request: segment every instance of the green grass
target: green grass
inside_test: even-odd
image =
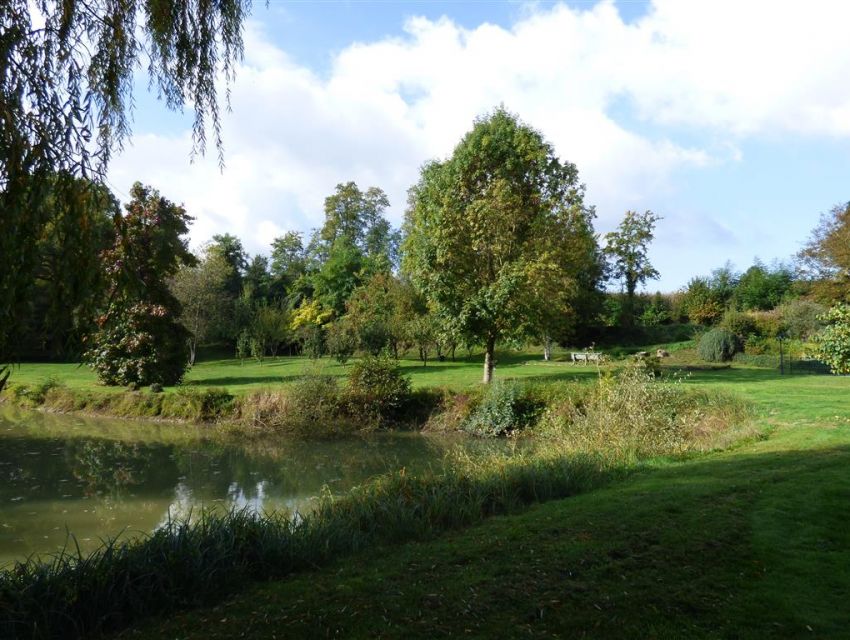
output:
[[[519,515],[500,516],[473,527],[426,542],[415,542],[341,560],[320,570],[257,586],[221,605],[151,622],[125,633],[130,638],[339,637],[559,637],[676,638],[847,637],[846,601],[850,593],[850,529],[847,525],[847,505],[850,498],[850,434],[846,407],[837,419],[831,414],[850,386],[848,379],[793,379],[797,384],[766,377],[742,381],[764,409],[790,394],[800,401],[795,412],[807,417],[803,423],[783,413],[783,402],[771,418],[772,436],[725,452],[678,463],[662,462],[607,487],[534,507]],[[827,390],[812,396],[811,380],[827,384]]]
[[[683,384],[704,389],[730,390],[753,402],[764,439],[736,446],[733,450],[680,462],[658,459],[610,487],[535,507],[521,515],[500,516],[456,534],[439,532],[479,520],[471,516],[447,527],[413,524],[410,536],[403,521],[385,529],[387,514],[420,519],[419,507],[408,513],[400,510],[410,489],[396,486],[382,500],[361,502],[356,522],[379,524],[365,554],[338,560],[321,556],[332,566],[258,585],[220,607],[201,609],[127,632],[130,637],[272,637],[284,628],[286,637],[500,636],[507,629],[532,636],[689,637],[796,635],[841,636],[842,608],[850,590],[850,548],[844,508],[850,493],[850,418],[846,405],[850,378],[806,375],[782,376],[771,370],[739,365],[721,369],[699,367],[688,348],[679,348],[665,366],[668,372],[689,368]],[[284,358],[261,365],[222,360],[199,363],[188,380],[190,387],[222,386],[237,394],[270,385],[269,377],[284,382],[296,379],[311,363],[301,358]],[[548,382],[596,379],[595,366],[542,362],[535,352],[500,354],[497,376]],[[481,370],[480,356],[423,367],[411,360],[401,363],[418,387],[439,386],[459,390],[478,383]],[[426,483],[417,487],[429,508],[462,504]],[[69,365],[23,365],[16,373],[37,382]],[[420,538],[424,530],[437,539],[375,550],[372,545]],[[516,476],[529,486],[556,475],[530,470]],[[324,360],[324,373],[343,376],[347,368]],[[489,512],[514,511],[533,498]],[[252,577],[273,577],[287,573],[270,570]],[[80,376],[74,382],[84,387],[94,383]]]
[[[276,359],[267,359],[262,363],[248,359],[241,363],[235,359],[211,359],[199,361],[187,374],[183,386],[196,387],[222,387],[237,395],[261,388],[293,382],[306,372],[319,370],[324,374],[342,378],[346,376],[351,364],[343,365],[328,357],[315,361],[299,356],[283,356]],[[404,373],[411,376],[414,388],[441,387],[457,390],[480,382],[483,371],[483,354],[477,353],[470,356],[458,356],[455,361],[429,361],[428,366],[422,366],[420,361],[409,357],[401,359],[400,364]],[[577,376],[590,378],[597,374],[596,366],[575,366],[565,361],[547,363],[542,360],[542,352],[538,350],[522,351],[503,351],[498,354],[496,375],[503,378],[559,380]],[[120,391],[122,387],[106,387],[99,384],[94,373],[87,366],[71,363],[23,363],[14,367],[9,383],[21,385],[38,384],[49,378],[55,378],[70,389]]]

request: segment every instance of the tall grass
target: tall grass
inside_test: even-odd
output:
[[[726,446],[734,440],[752,434],[751,412],[749,406],[734,395],[718,391],[693,390],[685,387],[680,379],[656,380],[655,376],[640,366],[631,366],[615,376],[603,376],[584,396],[566,395],[549,403],[535,429],[535,433],[556,440],[570,452],[596,452],[612,459],[628,462],[649,457],[707,451]]]

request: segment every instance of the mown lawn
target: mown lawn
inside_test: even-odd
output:
[[[729,386],[756,403],[765,437],[730,450],[682,462],[657,461],[619,483],[571,498],[537,506],[520,515],[503,517],[427,542],[415,542],[341,560],[333,566],[273,583],[261,584],[222,605],[155,621],[125,632],[124,637],[154,638],[473,637],[759,638],[766,637],[847,637],[847,602],[850,590],[850,378],[815,376],[782,377],[768,370],[734,369],[693,373],[684,384]]]
[[[308,371],[344,378],[351,364],[343,365],[328,357],[315,361],[299,356],[282,356],[276,359],[268,358],[262,363],[252,360],[241,361],[231,358],[201,360],[188,372],[184,385],[196,387],[224,387],[237,394],[259,388],[292,382]],[[400,359],[403,372],[410,375],[415,388],[430,387],[463,388],[480,382],[483,372],[483,354],[458,354],[455,361],[429,361],[427,366],[410,357]],[[563,360],[549,363],[543,362],[541,350],[505,351],[498,354],[496,376],[504,378],[553,380],[580,377],[592,377],[598,373],[595,365],[573,365]],[[14,384],[37,384],[51,377],[69,387],[78,389],[123,390],[119,388],[100,385],[95,374],[87,366],[71,363],[22,363],[14,368],[10,382]],[[560,358],[567,357],[562,351]]]

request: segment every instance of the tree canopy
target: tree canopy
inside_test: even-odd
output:
[[[411,189],[405,229],[403,268],[439,313],[442,323],[469,341],[485,344],[484,382],[492,380],[495,344],[500,341],[538,335],[552,301],[549,292],[570,292],[580,280],[575,270],[575,255],[595,255],[595,242],[591,223],[594,212],[584,206],[582,188],[575,165],[559,160],[539,132],[519,121],[517,117],[501,108],[478,120],[445,162],[434,161],[424,167],[419,182]]]
[[[43,206],[48,196],[63,201],[73,216],[82,190],[89,188],[76,179],[102,177],[112,153],[127,138],[130,128],[134,73],[139,65],[146,65],[152,86],[170,108],[179,109],[190,103],[195,111],[193,132],[194,150],[205,151],[207,124],[211,121],[215,143],[221,153],[218,92],[222,73],[229,83],[243,50],[242,28],[251,0],[222,0],[213,3],[194,0],[125,0],[117,3],[100,0],[7,0],[0,3],[0,219],[0,257],[0,360],[12,356],[13,337],[21,332],[22,314],[34,277],[34,247],[46,224],[52,219],[54,209]]]
[[[659,278],[659,274],[649,260],[648,251],[649,245],[654,238],[655,223],[662,218],[648,210],[641,214],[628,210],[616,231],[607,233],[605,237],[606,244],[604,252],[609,262],[609,273],[611,278],[622,280],[626,295],[627,307],[623,317],[630,325],[633,321],[634,296],[638,285],[643,284],[649,279]]]
[[[813,282],[815,296],[826,302],[850,300],[850,202],[834,206],[828,214],[822,215],[818,225],[813,231],[806,245],[797,255],[803,274]]]

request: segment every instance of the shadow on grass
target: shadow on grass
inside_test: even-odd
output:
[[[140,637],[205,638],[210,629],[201,622],[214,618],[217,637],[236,637],[249,624],[255,637],[268,637],[284,625],[291,637],[385,635],[389,637],[428,638],[438,636],[501,637],[506,629],[525,629],[533,638],[554,636],[613,638],[669,637],[676,638],[846,637],[846,598],[850,588],[850,539],[844,501],[850,490],[850,447],[844,444],[820,449],[727,454],[647,469],[591,493],[561,500],[422,543],[376,553],[367,551],[332,566],[254,588],[213,612],[204,610],[149,624]]]

